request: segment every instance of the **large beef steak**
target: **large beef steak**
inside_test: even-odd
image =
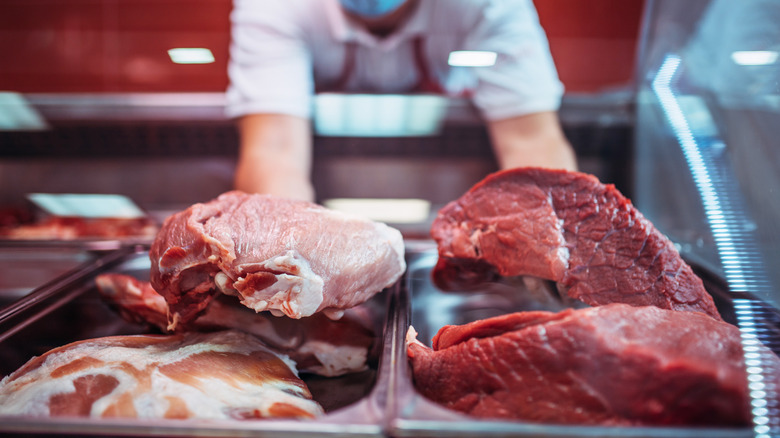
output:
[[[460,326],[445,326],[433,340],[433,349],[421,344],[412,329],[407,339],[408,350],[415,386],[420,393],[443,406],[475,416],[564,424],[665,425],[746,425],[750,419],[747,383],[739,332],[735,326],[698,313],[673,311],[650,306],[637,307],[624,304],[611,304],[603,306],[558,312],[522,312],[487,319]]]
[[[600,183],[596,177],[584,173],[536,168],[520,168],[494,173],[473,187],[461,197],[442,208],[432,225],[431,232],[439,248],[439,262],[433,273],[436,284],[444,289],[459,288],[503,276],[529,275],[552,280],[569,296],[590,305],[620,302],[638,306],[651,305],[667,309],[700,311],[720,320],[720,315],[701,281],[684,261],[670,240],[653,226],[613,185]]]

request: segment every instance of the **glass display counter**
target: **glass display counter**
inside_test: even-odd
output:
[[[780,238],[776,229],[780,214],[780,150],[777,146],[780,122],[780,2],[760,0],[699,0],[686,2],[655,0],[647,3],[639,61],[634,189],[633,199],[638,208],[679,246],[684,255],[710,267],[724,278],[733,296],[746,359],[756,436],[776,436],[780,430],[777,406],[776,370],[769,366],[758,346],[762,343],[777,352],[778,314],[780,271]]]

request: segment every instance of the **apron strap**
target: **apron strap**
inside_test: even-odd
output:
[[[414,66],[418,74],[419,79],[417,84],[409,91],[417,93],[446,94],[446,91],[430,72],[425,51],[425,38],[421,35],[417,35],[412,42],[413,46]],[[355,68],[356,61],[357,43],[353,41],[345,42],[345,58],[341,73],[335,82],[329,86],[323,87],[316,87],[317,92],[341,91],[345,90]]]
[[[431,74],[427,60],[425,48],[425,40],[422,35],[419,35],[414,38],[413,43],[414,56],[415,66],[418,73],[419,80],[412,92],[422,93],[446,94],[446,92],[439,82]]]
[[[345,43],[345,55],[344,62],[341,73],[335,82],[329,86],[321,87],[316,87],[315,85],[316,92],[337,92],[345,90],[355,68],[355,61],[357,49],[357,44],[353,41],[349,41]]]

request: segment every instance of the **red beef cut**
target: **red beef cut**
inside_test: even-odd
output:
[[[420,393],[443,406],[478,417],[510,419],[562,424],[637,425],[748,425],[750,419],[747,383],[739,332],[734,326],[699,313],[671,311],[651,306],[636,307],[624,303],[552,313],[538,311],[509,314],[460,326],[446,326],[433,339],[433,350],[416,340],[412,329],[406,339],[415,386]]]
[[[555,281],[567,295],[593,306],[619,302],[637,306],[652,305],[660,308],[703,312],[719,320],[720,316],[701,280],[684,261],[669,239],[655,228],[613,185],[600,183],[596,177],[584,173],[536,168],[519,168],[494,173],[473,187],[461,197],[442,208],[432,225],[431,233],[438,245],[439,261],[433,273],[435,283],[443,289],[459,288],[504,276],[529,275]]]
[[[271,196],[231,191],[207,203],[199,203],[169,217],[163,224],[150,249],[151,270],[150,281],[155,290],[163,296],[168,304],[170,329],[195,319],[218,293],[235,296],[246,306],[258,312],[268,310],[278,316],[284,315],[296,319],[322,312],[336,319],[347,309],[364,302],[399,279],[405,269],[404,246],[401,233],[385,224],[331,210],[313,203]]]

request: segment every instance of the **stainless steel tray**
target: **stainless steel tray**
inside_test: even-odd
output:
[[[196,436],[258,436],[267,437],[322,436],[375,437],[384,435],[389,381],[392,374],[391,349],[395,345],[387,340],[394,336],[395,326],[392,309],[400,292],[400,283],[377,295],[363,306],[376,314],[377,347],[368,371],[335,378],[326,378],[302,375],[316,400],[325,408],[326,414],[318,419],[305,421],[285,420],[224,421],[158,420],[157,421],[72,418],[42,418],[0,417],[0,432],[17,432],[51,435]],[[149,332],[148,328],[123,321],[99,296],[94,283],[95,276],[104,272],[120,272],[148,280],[150,265],[147,248],[143,246],[121,248],[105,254],[89,265],[72,272],[45,288],[37,290],[20,300],[0,309],[0,375],[5,376],[34,356],[70,342],[94,337]]]
[[[750,429],[643,427],[568,426],[506,421],[480,420],[448,410],[426,399],[415,391],[406,357],[404,334],[410,323],[418,333],[418,340],[429,345],[434,334],[443,326],[449,324],[461,324],[479,319],[523,310],[540,309],[538,302],[519,298],[516,290],[511,290],[523,285],[490,285],[483,291],[463,293],[440,291],[431,281],[431,271],[437,260],[437,253],[434,246],[418,246],[417,251],[409,256],[405,287],[399,300],[400,308],[408,308],[408,312],[399,312],[396,329],[399,334],[396,340],[395,361],[402,365],[397,368],[393,383],[394,398],[389,406],[389,435],[401,437],[463,437],[467,436],[550,437],[719,437],[749,437],[754,435]],[[708,275],[702,275],[706,287],[714,297],[725,319],[733,318],[733,309],[729,309],[729,298],[725,285],[716,278]]]
[[[753,437],[751,429],[616,427],[568,426],[474,419],[438,406],[417,393],[412,382],[406,354],[405,334],[410,324],[419,332],[419,341],[428,342],[442,325],[461,323],[514,311],[538,308],[538,304],[520,298],[513,288],[519,285],[495,285],[476,295],[440,291],[431,283],[430,273],[438,258],[433,241],[407,241],[408,269],[403,281],[378,295],[367,304],[377,311],[377,348],[375,365],[366,373],[335,379],[305,377],[314,397],[326,407],[326,415],[311,421],[272,420],[250,421],[201,421],[179,420],[152,421],[68,418],[36,418],[0,417],[0,433],[32,433],[46,435],[199,436],[252,436],[269,437],[318,436],[375,437],[379,436],[416,437],[463,437],[467,436],[548,437]],[[35,355],[76,340],[108,335],[145,333],[148,328],[123,321],[98,297],[93,278],[102,271],[127,273],[143,279],[149,276],[148,246],[125,246],[99,254],[96,258],[48,283],[9,305],[0,308],[0,375],[5,376]],[[734,319],[727,288],[718,277],[703,271],[699,272],[727,320]]]

